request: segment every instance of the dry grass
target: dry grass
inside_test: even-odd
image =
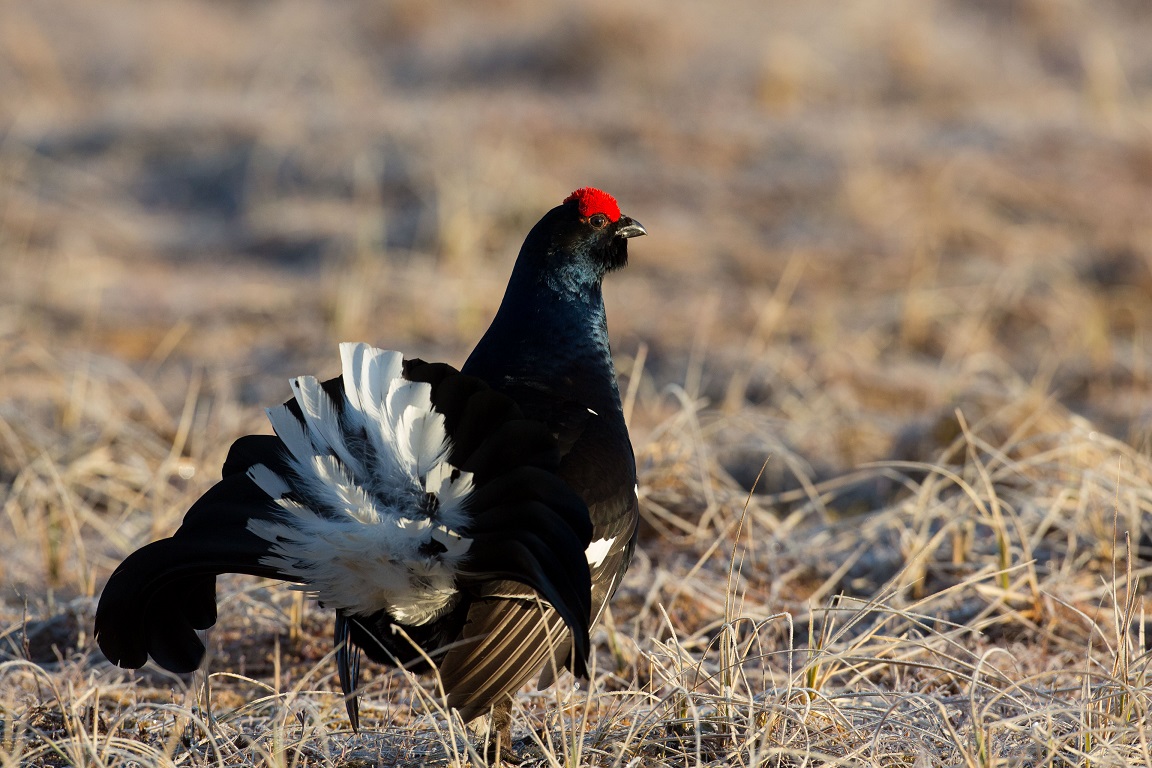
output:
[[[519,0],[432,7],[422,2],[134,3],[48,0],[0,11],[0,330],[0,765],[459,765],[483,762],[437,700],[434,682],[368,669],[362,733],[350,734],[333,678],[329,616],[275,585],[223,578],[208,681],[111,668],[91,643],[91,618],[102,581],[127,552],[174,529],[189,504],[212,483],[230,440],[264,426],[260,406],[283,399],[289,374],[333,371],[336,341],[360,339],[458,363],[491,317],[519,239],[545,206],[579,184],[605,186],[651,231],[607,289],[612,330],[641,468],[642,549],[595,641],[597,671],[589,688],[522,692],[514,725],[534,766],[1119,766],[1152,764],[1146,582],[1152,560],[1152,28],[1139,1],[1038,0],[787,3],[595,0],[566,10]]]

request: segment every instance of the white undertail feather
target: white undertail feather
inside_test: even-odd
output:
[[[293,392],[304,418],[303,425],[286,405],[268,410],[269,419],[288,452],[291,471],[285,478],[265,465],[252,466],[247,475],[285,511],[279,521],[250,520],[249,530],[273,544],[263,563],[304,581],[304,588],[329,606],[356,615],[387,609],[396,621],[419,626],[445,613],[458,599],[454,575],[471,542],[460,533],[467,523],[465,503],[472,488],[471,474],[458,471],[446,461],[451,448],[443,416],[432,408],[429,385],[402,378],[402,355],[361,344],[345,344],[340,345],[344,388],[343,414],[315,377],[301,377],[292,381]]]

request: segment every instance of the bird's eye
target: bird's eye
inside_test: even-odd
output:
[[[589,218],[589,223],[596,229],[602,229],[608,224],[609,220],[605,214],[601,213],[597,213]]]

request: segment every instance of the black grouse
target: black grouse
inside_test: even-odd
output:
[[[449,703],[467,722],[491,711],[498,741],[508,745],[511,696],[537,672],[545,688],[562,667],[586,677],[590,628],[596,624],[631,561],[637,525],[636,471],[609,346],[601,284],[605,274],[627,264],[627,240],[647,233],[605,192],[583,187],[545,215],[527,235],[494,321],[460,370],[359,344],[341,344],[342,376],[326,381],[304,376],[292,381],[293,399],[267,411],[276,435],[242,437],[231,446],[220,481],[193,505],[175,534],[133,552],[112,574],[101,597],[95,622],[96,639],[107,658],[121,667],[139,668],[150,658],[171,672],[193,672],[206,651],[197,632],[216,623],[215,576],[239,572],[294,582],[337,613],[335,628],[339,677],[353,727],[359,727],[356,692],[361,650],[376,662],[423,669],[426,657],[436,662]]]

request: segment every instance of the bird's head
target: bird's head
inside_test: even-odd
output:
[[[627,240],[646,234],[644,227],[630,217],[622,215],[615,198],[600,190],[586,186],[577,190],[543,217],[530,234],[522,254],[535,262],[534,267],[549,286],[560,293],[577,292],[599,285],[605,273],[625,266],[627,262]]]

